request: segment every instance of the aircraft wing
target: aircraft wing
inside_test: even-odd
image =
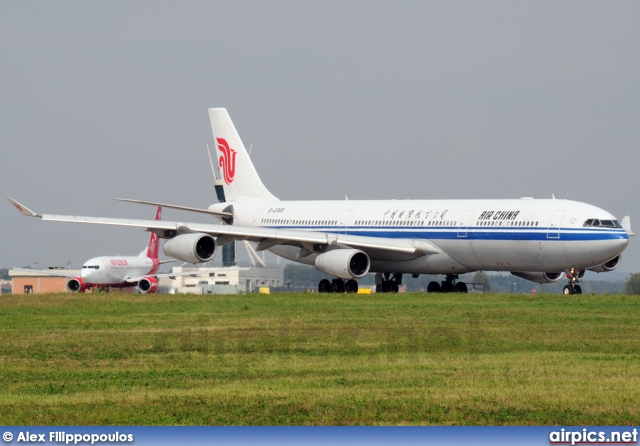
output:
[[[23,268],[12,268],[12,270],[22,272],[31,273],[34,275],[46,275],[56,277],[74,278],[78,277],[78,274],[74,274],[61,272],[54,270],[39,270]]]
[[[187,272],[169,273],[164,273],[148,274],[141,276],[128,276],[124,278],[125,282],[134,284],[146,277],[153,277],[157,278],[166,277],[170,277],[174,278],[177,276],[196,276],[204,272],[192,271]]]
[[[113,200],[139,204],[150,205],[155,207],[159,207],[168,208],[191,212],[202,213],[215,216],[222,217],[231,217],[234,215],[230,212],[223,211],[219,212],[210,210],[183,206],[146,201],[120,198],[116,198]]]
[[[371,237],[291,229],[283,229],[230,225],[165,221],[76,216],[36,213],[11,198],[7,198],[23,215],[40,218],[45,221],[65,222],[133,227],[141,228],[155,233],[163,239],[184,233],[196,232],[208,234],[216,237],[219,246],[235,241],[246,240],[258,243],[257,250],[263,250],[279,245],[291,245],[306,249],[310,252],[315,250],[313,245],[327,245],[339,247],[349,247],[362,250],[374,259],[383,254],[387,257],[389,253],[393,253],[398,260],[415,258],[419,256],[443,253],[441,249],[434,244],[425,240],[418,240]]]

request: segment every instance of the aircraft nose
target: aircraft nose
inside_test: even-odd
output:
[[[625,235],[624,237],[619,239],[615,240],[612,241],[612,249],[616,251],[617,255],[623,252],[626,248],[629,242],[629,238]]]
[[[618,238],[611,239],[606,241],[603,245],[602,253],[604,257],[607,257],[611,259],[621,254],[626,248],[629,242],[629,238],[625,235]]]
[[[93,275],[93,271],[95,270],[88,268],[84,267],[81,269],[80,276],[80,277],[86,282],[90,281]]]

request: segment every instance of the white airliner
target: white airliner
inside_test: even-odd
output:
[[[190,263],[205,262],[214,258],[217,247],[233,241],[246,240],[257,243],[257,250],[268,250],[293,261],[310,265],[335,278],[321,280],[317,287],[320,292],[356,292],[358,287],[357,279],[374,272],[377,291],[396,292],[406,274],[417,277],[421,274],[444,275],[443,282],[430,282],[427,292],[467,292],[466,283],[457,280],[460,274],[476,271],[505,271],[538,283],[558,282],[566,273],[569,282],[564,288],[564,294],[582,293],[578,281],[586,270],[605,272],[617,268],[632,233],[628,215],[620,224],[613,215],[592,205],[568,200],[544,199],[471,200],[281,201],[271,194],[261,181],[226,110],[213,107],[209,112],[226,201],[201,209],[136,200],[127,201],[209,214],[222,221],[224,225],[38,214],[10,199],[23,214],[49,221],[86,223],[141,227],[166,239],[163,250],[166,255]]]
[[[137,256],[105,256],[93,258],[84,263],[79,276],[57,272],[53,270],[35,270],[18,268],[14,270],[61,277],[71,278],[67,283],[67,289],[72,292],[84,292],[88,290],[98,289],[100,291],[106,291],[110,288],[120,288],[137,287],[141,293],[155,293],[158,288],[158,278],[180,275],[188,275],[193,273],[168,273],[158,274],[157,271],[160,264],[174,261],[174,260],[162,262],[158,260],[159,246],[159,237],[153,232],[149,238],[148,246]],[[161,217],[161,207],[157,208],[155,221],[159,221]],[[22,207],[14,201],[10,200],[20,211],[25,211]]]

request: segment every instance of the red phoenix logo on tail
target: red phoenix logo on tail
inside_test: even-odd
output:
[[[221,153],[219,160],[219,168],[223,174],[225,183],[229,185],[233,182],[235,174],[235,167],[236,151],[230,148],[226,140],[222,138],[217,138],[218,148]]]

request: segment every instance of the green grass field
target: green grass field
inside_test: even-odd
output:
[[[638,297],[590,295],[426,295],[422,294],[352,295],[282,294],[236,296],[142,295],[110,294],[0,296],[0,424],[9,425],[480,425],[632,425],[640,420],[640,315]]]

